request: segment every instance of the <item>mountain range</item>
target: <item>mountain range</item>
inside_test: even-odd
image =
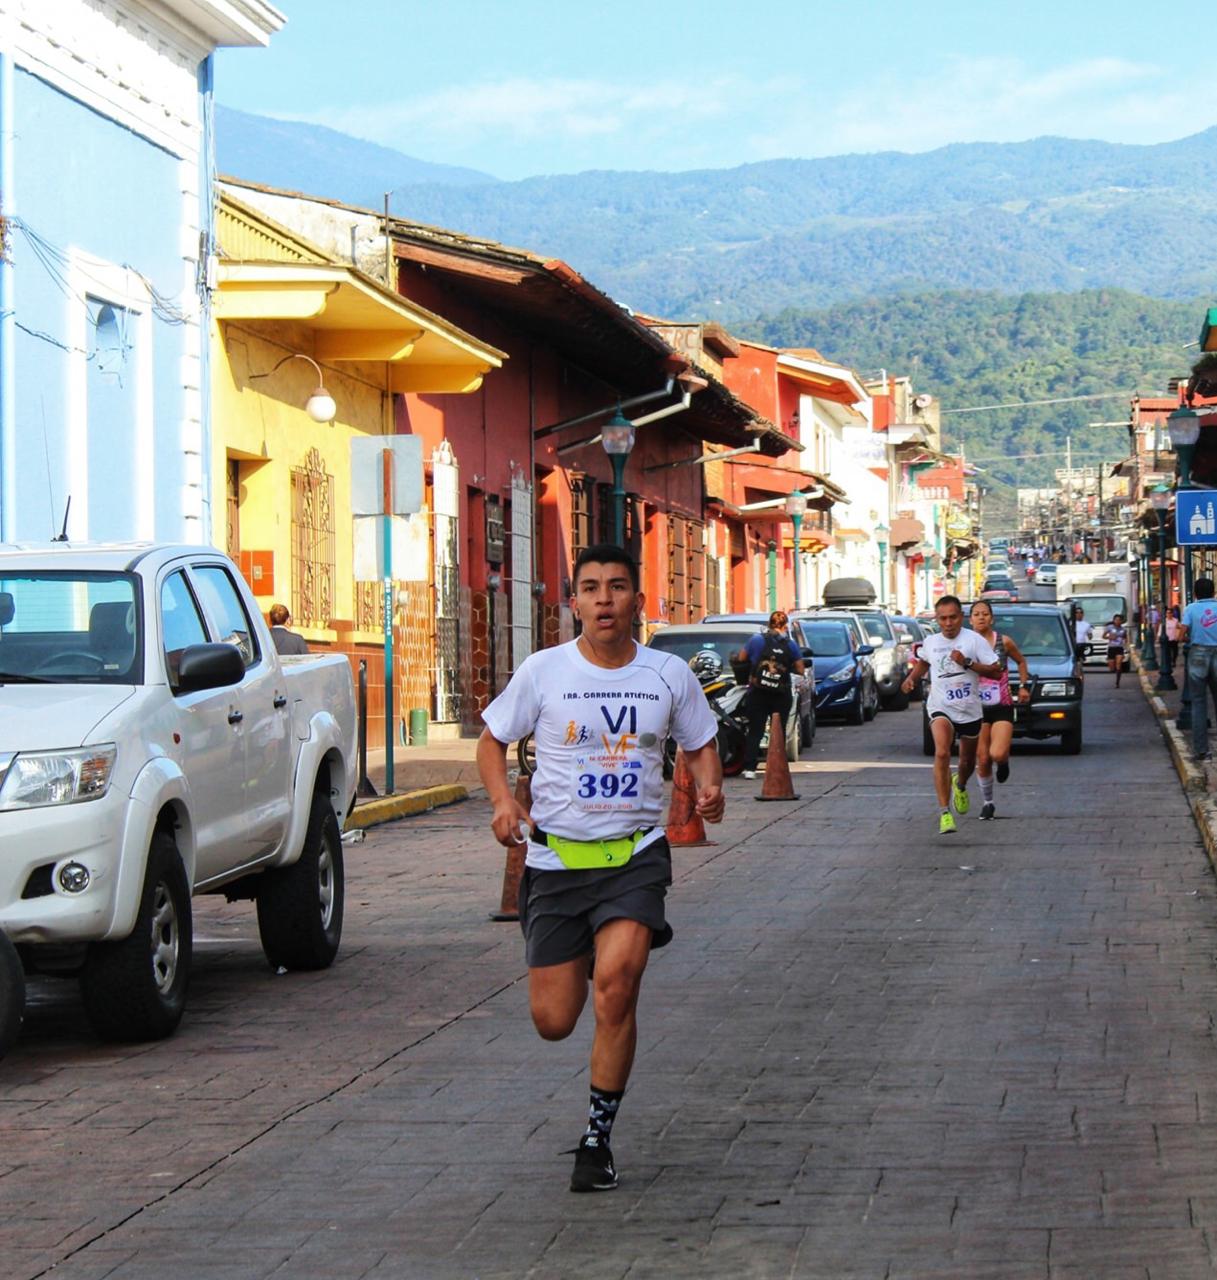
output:
[[[993,289],[1009,293],[1115,287],[1161,297],[1192,297],[1217,290],[1217,127],[1167,144],[1137,146],[1047,137],[1011,144],[963,143],[920,154],[885,153],[806,160],[773,160],[726,169],[676,173],[595,171],[503,182],[469,169],[435,165],[318,127],[217,109],[217,154],[221,172],[379,209],[388,190],[394,213],[559,256],[608,292],[637,310],[673,317],[710,316],[730,324],[787,306],[816,307],[877,294],[949,289]]]

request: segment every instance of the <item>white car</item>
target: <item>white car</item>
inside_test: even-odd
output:
[[[340,826],[354,798],[356,719],[349,663],[340,654],[281,659],[247,587],[231,562],[213,549],[168,545],[60,545],[0,546],[0,931],[16,946],[25,970],[79,974],[86,1013],[100,1035],[112,1039],[148,1039],[170,1034],[182,1016],[191,961],[191,894],[215,892],[256,899],[262,947],[272,965],[305,969],[329,966],[340,944],[344,885]]]

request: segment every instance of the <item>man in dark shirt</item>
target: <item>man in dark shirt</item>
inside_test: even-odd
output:
[[[309,650],[306,641],[298,634],[287,629],[292,616],[286,606],[281,603],[276,603],[270,608],[271,637],[277,652],[282,655],[294,655],[307,654]]]

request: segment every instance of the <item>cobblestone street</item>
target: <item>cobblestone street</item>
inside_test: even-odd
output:
[[[669,907],[676,942],[654,957],[644,989],[637,1066],[613,1136],[622,1186],[609,1196],[568,1195],[569,1154],[583,1126],[590,1019],[564,1044],[544,1044],[531,1029],[519,929],[487,920],[499,899],[502,865],[481,798],[376,829],[348,853],[348,915],[340,961],[326,974],[272,976],[263,963],[252,909],[196,899],[196,968],[190,1008],[179,1034],[165,1043],[115,1049],[91,1039],[71,984],[37,980],[23,1041],[0,1068],[0,1240],[6,1277],[69,1280],[458,1277],[661,1277],[1180,1278],[1213,1274],[1217,1221],[1216,897],[1212,872],[1150,709],[1132,679],[1117,692],[1100,672],[1087,677],[1085,751],[1070,759],[1049,745],[1017,746],[994,824],[961,818],[959,835],[939,838],[918,706],[856,729],[824,725],[795,773],[798,803],[757,805],[758,783],[730,782],[728,818],[709,847],[678,850]]]

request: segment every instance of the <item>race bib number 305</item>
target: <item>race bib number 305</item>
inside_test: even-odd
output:
[[[610,812],[629,813],[642,809],[642,762],[627,755],[598,753],[592,755],[578,756],[575,761],[572,802],[575,807],[586,812]]]
[[[972,686],[969,682],[968,684],[951,686],[946,689],[945,694],[946,701],[952,703],[962,703],[971,699],[973,692]]]

